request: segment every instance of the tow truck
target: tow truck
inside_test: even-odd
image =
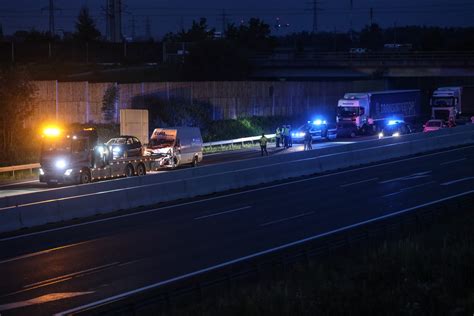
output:
[[[151,157],[141,157],[121,158],[113,159],[107,147],[98,143],[98,137],[97,130],[91,128],[87,128],[67,131],[55,126],[48,126],[43,130],[40,160],[39,181],[52,186],[59,184],[85,184],[97,180],[110,179],[122,177],[141,176],[145,175],[147,171],[157,169],[158,164],[155,158]]]

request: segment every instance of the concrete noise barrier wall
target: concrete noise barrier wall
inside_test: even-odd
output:
[[[0,207],[0,232],[12,231],[23,228],[89,216],[158,203],[241,188],[300,176],[304,176],[407,156],[463,145],[474,144],[474,124],[457,129],[451,129],[438,133],[411,135],[397,139],[389,139],[378,142],[355,143],[348,146],[339,146],[337,150],[317,150],[263,158],[254,159],[199,168],[188,169],[148,177],[138,177],[125,180],[127,186],[110,185],[107,190],[91,192],[85,191],[80,194],[35,202]],[[105,188],[110,182],[98,183]],[[80,190],[81,185],[70,190]]]

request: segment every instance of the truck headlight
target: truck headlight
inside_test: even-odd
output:
[[[43,169],[41,168],[39,168],[39,173],[40,175],[44,175],[45,174]]]
[[[58,159],[55,163],[56,168],[60,169],[64,169],[65,168],[67,164],[65,160],[63,159],[59,160]]]
[[[64,173],[65,176],[70,176],[73,170],[74,169],[67,169]]]
[[[101,155],[102,155],[106,152],[106,148],[103,146],[98,146],[96,149],[97,152]]]
[[[379,140],[380,139],[384,137],[383,131],[382,133],[381,131],[378,135]]]
[[[395,134],[394,132],[392,136],[397,137],[401,136],[400,135],[400,133],[399,132],[395,132]]]

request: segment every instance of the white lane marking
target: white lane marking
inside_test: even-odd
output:
[[[85,270],[64,275],[31,284],[23,286],[23,289],[17,291],[2,295],[0,297],[1,298],[7,297],[26,292],[40,288],[63,282],[70,280],[76,277],[80,277],[92,274],[100,271],[100,272],[108,268],[119,265],[119,262],[115,262],[110,264],[109,264],[92,268]]]
[[[439,164],[442,165],[446,165],[456,163],[462,161],[467,160],[467,158],[460,158],[462,159],[458,159],[454,160],[441,163]]]
[[[416,173],[406,176],[396,178],[383,181],[382,181],[378,183],[382,184],[399,181],[403,181],[416,179],[421,178],[428,177],[431,172],[432,174],[432,171],[426,171],[424,172],[420,172]]]
[[[18,182],[6,184],[0,185],[0,188],[6,187],[19,185],[33,183],[39,183],[39,180],[32,180],[30,181]]]
[[[372,178],[370,179],[364,180],[355,182],[342,185],[340,185],[341,188],[359,184],[367,182],[375,181],[379,179],[380,178]]]
[[[402,191],[406,191],[410,190],[414,188],[419,188],[417,187],[425,186],[431,184],[436,183],[436,181],[431,181],[427,182],[420,184],[407,187],[406,187],[399,189]]]
[[[33,253],[23,255],[7,259],[0,261],[0,264],[2,264],[20,260],[37,256],[49,253],[55,251],[61,250],[73,247],[87,243],[91,242],[90,240],[86,241],[68,245],[58,247],[41,251]]]
[[[50,302],[70,298],[95,293],[94,291],[88,291],[86,292],[75,292],[57,293],[53,293],[45,295],[40,296],[32,299],[8,304],[0,305],[0,311],[4,311],[33,305],[41,304]]]
[[[409,190],[423,186],[430,185],[428,184],[436,183],[436,181],[430,181],[425,183],[424,183],[407,187],[403,188],[396,192],[384,195],[381,197],[387,197],[399,194]]]
[[[279,223],[296,219],[306,216],[314,214],[314,212],[306,212],[308,213],[303,213],[295,216],[284,218],[277,220],[272,221],[259,225],[262,227],[271,225]]]
[[[103,265],[87,269],[80,271],[67,274],[53,278],[42,281],[41,281],[23,286],[23,288],[27,288],[38,287],[39,285],[43,285],[56,281],[70,278],[85,274],[90,274],[90,272],[95,272],[98,270],[103,270],[109,267],[115,266],[120,264],[120,262],[114,262],[112,263]]]
[[[338,172],[329,174],[316,176],[298,180],[268,186],[219,196],[178,204],[136,212],[128,214],[116,216],[98,220],[90,221],[82,223],[31,233],[9,237],[0,239],[0,242],[3,242],[33,236],[84,226],[104,222],[141,215],[184,206],[222,199],[229,197],[247,194],[253,192],[257,192],[300,183],[317,180],[325,178],[358,171],[375,168],[382,166],[420,159],[431,156],[435,156],[451,152],[473,148],[474,146],[469,146],[461,148],[453,149],[448,151],[433,153],[415,157],[407,158],[395,161],[387,162]]]
[[[382,196],[382,198],[388,197],[400,194],[401,192],[402,194],[402,191],[398,191],[393,193],[387,194]]]
[[[459,179],[458,179],[451,181],[443,183],[440,184],[444,186],[451,185],[457,183],[466,181],[474,179],[474,177],[467,177]]]
[[[94,302],[80,306],[55,314],[58,316],[68,315],[80,311],[85,311],[99,305],[108,303],[139,293],[185,279],[201,274],[219,269],[250,259],[285,249],[297,245],[336,233],[359,227],[368,224],[384,219],[389,218],[421,208],[456,198],[465,196],[474,193],[474,190],[470,190],[465,192],[415,206],[374,218],[339,228],[306,238],[282,245],[269,249],[225,262],[199,270],[186,274],[175,277],[133,290]]]
[[[199,220],[204,219],[221,215],[232,213],[247,209],[251,208],[253,206],[247,206],[243,207],[226,211],[224,211],[207,215],[194,218],[194,220]]]

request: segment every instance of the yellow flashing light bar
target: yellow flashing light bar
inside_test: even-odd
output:
[[[57,127],[53,126],[49,126],[45,128],[44,127],[43,134],[44,136],[51,137],[56,137],[60,135],[61,134],[61,130]]]

